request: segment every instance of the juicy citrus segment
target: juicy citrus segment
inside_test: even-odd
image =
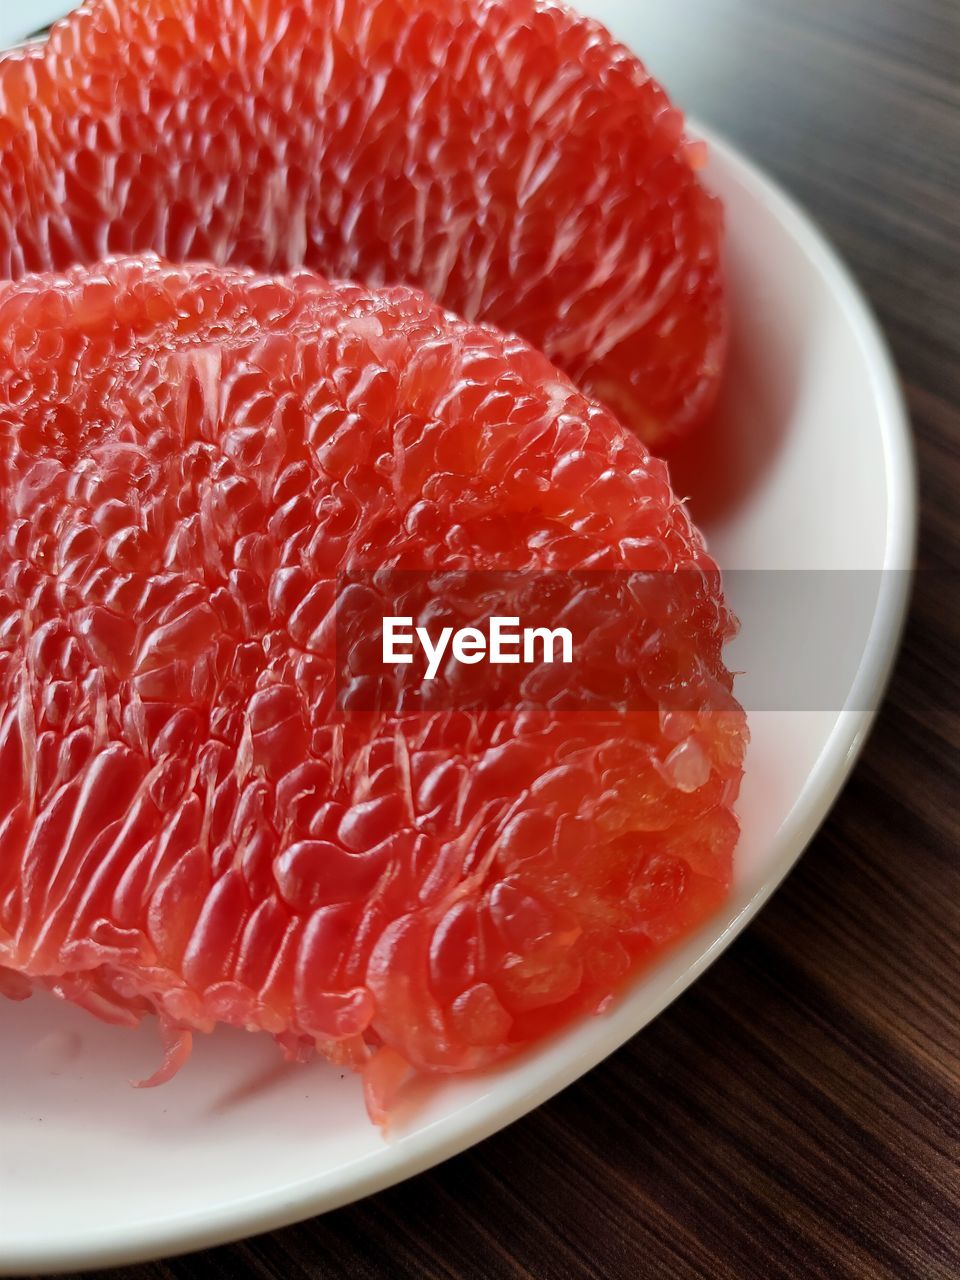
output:
[[[724,355],[726,320],[720,265],[721,212],[695,175],[698,152],[684,139],[682,117],[637,60],[598,25],[546,0],[300,0],[143,0],[135,5],[91,0],[54,28],[46,46],[8,55],[0,64],[0,272],[7,276],[95,261],[108,253],[154,250],[174,261],[207,260],[278,272],[305,265],[331,277],[415,284],[461,315],[519,332],[658,449],[702,421],[713,401]]]
[[[406,1071],[464,1071],[498,1059],[607,999],[628,977],[721,902],[729,883],[745,725],[719,651],[730,626],[714,568],[658,460],[524,341],[455,318],[407,287],[373,291],[300,273],[284,279],[213,267],[174,267],[147,256],[0,284],[0,772],[0,991],[18,996],[29,978],[116,1022],[160,1014],[172,1070],[186,1055],[190,1033],[225,1023],[272,1033],[294,1057],[315,1049],[370,1072],[371,1111],[379,1116]],[[444,570],[638,570],[636,605],[621,619],[623,675],[637,682],[637,708],[560,712],[535,706],[343,715],[337,705],[335,621],[339,571],[410,569]],[[674,709],[682,670],[686,709]]]

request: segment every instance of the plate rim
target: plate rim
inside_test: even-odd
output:
[[[831,285],[831,294],[862,343],[878,416],[887,506],[881,594],[858,670],[870,709],[841,712],[779,831],[784,854],[760,887],[659,997],[642,1023],[581,1058],[545,1069],[504,1104],[490,1091],[447,1120],[435,1122],[357,1164],[203,1208],[147,1220],[133,1220],[45,1244],[0,1246],[0,1275],[38,1274],[130,1264],[210,1247],[284,1227],[372,1195],[451,1158],[529,1113],[601,1062],[639,1032],[700,977],[757,914],[793,868],[833,806],[871,730],[899,649],[911,591],[917,540],[917,471],[909,417],[892,357],[873,310],[843,260],[811,216],[776,181],[719,132],[688,117],[688,134],[705,139],[710,149],[763,202]]]

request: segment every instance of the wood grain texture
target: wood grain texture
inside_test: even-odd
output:
[[[650,4],[648,61],[682,103],[745,147],[808,206],[851,264],[880,315],[903,375],[915,427],[922,486],[921,572],[904,649],[884,710],[856,773],[799,867],[763,914],[697,985],[643,1034],[559,1098],[472,1151],[387,1193],[309,1223],[238,1245],[119,1273],[133,1280],[167,1277],[479,1277],[775,1280],[779,1277],[957,1280],[960,1275],[960,702],[958,695],[960,474],[960,12],[957,0],[683,0],[666,42],[657,38],[658,5]]]

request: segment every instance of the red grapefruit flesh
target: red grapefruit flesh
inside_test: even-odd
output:
[[[291,1055],[315,1051],[365,1070],[371,1114],[380,1119],[402,1074],[460,1071],[492,1063],[606,1000],[628,977],[722,902],[729,883],[745,726],[720,651],[730,627],[714,567],[658,459],[523,340],[454,318],[414,290],[328,283],[306,272],[278,279],[227,268],[170,266],[148,255],[0,284],[0,907],[0,991],[21,996],[29,980],[120,1023],[158,1013],[169,1041],[168,1071],[183,1059],[189,1032],[227,1023],[274,1034]],[[339,571],[362,570],[636,571],[637,605],[622,618],[606,672],[636,682],[632,707],[571,711],[508,707],[343,715],[336,707],[334,619]]]
[[[0,63],[0,269],[7,277],[95,261],[108,254],[153,250],[174,261],[205,260],[279,272],[304,265],[332,278],[416,285],[459,314],[520,333],[658,450],[702,421],[713,403],[725,349],[726,318],[720,265],[721,211],[694,173],[703,148],[684,139],[682,117],[638,61],[598,25],[546,0],[145,0],[134,5],[92,0],[55,27],[46,45],[8,55]]]

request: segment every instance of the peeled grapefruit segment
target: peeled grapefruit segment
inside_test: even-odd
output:
[[[729,884],[745,727],[720,650],[732,624],[701,538],[672,494],[663,463],[523,340],[455,318],[413,290],[329,283],[305,272],[278,279],[231,268],[170,266],[148,255],[0,284],[0,991],[18,997],[29,980],[120,1024],[158,1014],[168,1052],[161,1079],[187,1055],[190,1034],[225,1023],[273,1034],[292,1057],[316,1051],[366,1071],[371,1114],[382,1117],[407,1074],[465,1071],[500,1059],[606,1000],[627,978],[722,902]],[[631,706],[557,712],[544,705],[345,712],[337,700],[336,596],[346,571],[434,571],[441,605],[446,572],[617,572],[635,583],[608,669],[637,683]]]
[[[726,323],[720,264],[721,210],[696,178],[703,148],[684,139],[682,116],[638,61],[601,27],[548,0],[139,0],[136,5],[92,0],[55,27],[46,45],[9,54],[0,63],[0,273],[7,276],[92,262],[110,253],[153,250],[174,261],[203,260],[276,271],[306,266],[332,278],[416,285],[465,318],[486,320],[521,334],[658,449],[702,421],[714,399],[724,354]]]

